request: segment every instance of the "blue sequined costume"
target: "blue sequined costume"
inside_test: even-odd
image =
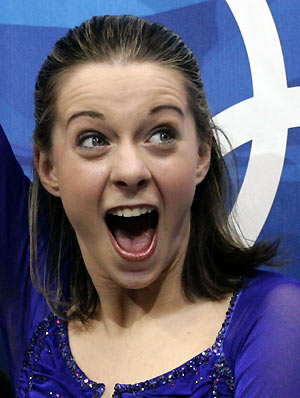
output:
[[[175,369],[163,375],[132,385],[119,384],[115,386],[115,397],[127,398],[132,397],[181,397],[205,398],[212,397],[259,398],[300,397],[300,283],[294,280],[274,273],[263,271],[256,271],[253,276],[244,280],[240,290],[233,295],[223,324],[213,346]],[[2,130],[0,128],[0,254],[1,268],[0,283],[0,322],[7,344],[12,376],[17,397],[39,398],[54,397],[59,398],[100,397],[106,387],[89,379],[77,365],[71,353],[68,340],[67,323],[61,320],[51,313],[42,295],[36,292],[32,286],[29,273],[29,245],[27,211],[27,195],[29,183],[15,159]],[[41,255],[43,255],[43,230],[41,233]]]

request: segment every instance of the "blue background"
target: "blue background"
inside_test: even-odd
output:
[[[73,0],[63,1],[59,0],[19,1],[12,0],[1,3],[0,26],[0,49],[1,53],[0,72],[0,121],[26,174],[31,177],[32,169],[32,132],[34,127],[33,112],[33,91],[36,76],[43,61],[51,49],[55,41],[71,27],[94,15],[113,14],[132,14],[145,17],[153,21],[161,22],[177,32],[187,43],[195,53],[199,62],[212,114],[216,115],[230,107],[253,96],[251,72],[246,49],[238,24],[225,0],[194,1],[190,0],[147,0],[143,1],[103,0]],[[276,196],[264,227],[258,239],[281,237],[284,254],[291,259],[290,265],[281,272],[300,279],[299,256],[298,248],[300,244],[299,231],[300,161],[299,157],[300,139],[300,126],[289,126],[284,165]],[[300,87],[300,59],[299,55],[300,41],[299,27],[300,13],[300,2],[296,0],[269,0],[267,4],[274,20],[281,44],[285,64],[287,87]],[[251,141],[236,149],[239,165],[241,182],[248,166],[251,146]],[[5,368],[5,360],[1,360],[0,367]],[[239,124],[243,129],[243,120]]]

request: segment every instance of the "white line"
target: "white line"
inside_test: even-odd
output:
[[[251,242],[255,241],[264,225],[273,203],[279,183],[284,162],[287,136],[287,130],[291,121],[296,122],[298,113],[296,104],[285,101],[291,96],[287,87],[284,61],[279,39],[274,22],[266,1],[262,0],[227,0],[241,32],[249,59],[252,77],[254,97],[230,108],[218,115],[214,120],[228,131],[235,147],[252,140],[251,152],[247,170],[234,210],[238,212],[240,225],[243,233]],[[297,91],[293,90],[293,96],[297,98]]]
[[[254,96],[260,95],[264,96],[269,93],[275,90],[285,89],[287,85],[284,61],[280,42],[275,24],[271,13],[265,0],[226,0],[237,22],[246,47],[250,65],[253,83]],[[267,69],[268,73],[265,73]]]

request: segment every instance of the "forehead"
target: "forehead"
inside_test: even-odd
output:
[[[101,111],[113,113],[124,112],[130,112],[137,108],[143,111],[164,104],[178,106],[185,112],[187,111],[187,100],[183,77],[180,72],[173,69],[152,63],[139,63],[117,64],[93,63],[78,66],[64,74],[60,79],[57,86],[57,116],[63,118],[67,118],[77,111],[86,109],[93,111]]]

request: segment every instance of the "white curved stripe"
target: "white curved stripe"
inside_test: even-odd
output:
[[[286,129],[300,126],[300,87],[293,87],[285,90],[280,102],[271,98],[266,101],[260,101],[253,97],[237,104],[216,115],[214,118],[216,125],[223,129],[230,139],[233,149],[237,148],[249,141],[254,140],[262,135],[266,135],[270,140],[280,134],[286,135],[286,133],[282,130],[277,133],[273,130],[279,125]],[[227,141],[220,135],[220,139],[223,149],[223,155],[225,155],[232,149],[228,147]],[[273,102],[271,106],[267,103],[270,101]],[[283,153],[284,148],[281,148]]]
[[[248,243],[252,244],[256,240],[266,221],[273,203],[279,185],[284,162],[284,157],[275,150],[266,151],[265,149],[270,143],[269,141],[257,139],[252,142],[250,157],[251,161],[249,162],[242,187],[239,194],[236,206],[233,211],[237,214],[238,223]],[[286,140],[278,142],[279,146],[286,148]],[[281,137],[287,137],[284,130]],[[266,166],[271,164],[271,167]]]
[[[266,1],[264,0],[226,0],[235,18],[238,25],[245,44],[249,60],[251,70],[254,96],[260,95],[264,96],[268,93],[282,89],[286,89],[286,78],[284,61],[280,42],[274,21]]]
[[[292,88],[288,88],[285,92],[285,96],[282,100],[289,105],[284,108],[285,112],[284,117],[287,123],[289,128],[298,127],[300,126],[300,87],[290,87]]]
[[[235,147],[236,147],[252,139],[252,146],[247,171],[234,210],[238,212],[238,217],[243,234],[249,239],[249,243],[255,241],[263,227],[273,203],[279,183],[284,162],[288,127],[295,126],[299,120],[299,101],[299,90],[293,90],[287,89],[284,62],[279,39],[274,22],[266,1],[262,0],[226,0],[240,29],[246,48],[251,69],[254,97],[230,108],[215,117],[216,123],[228,131]]]
[[[251,116],[256,113],[255,108],[255,102],[253,98],[251,98],[233,106],[218,114],[213,118],[216,125],[222,129],[226,134],[230,140],[233,149],[235,149],[247,142],[252,140],[257,129],[257,124],[256,126],[255,119]],[[220,134],[220,139],[222,146],[222,150],[224,156],[232,149],[228,145],[227,141]]]

